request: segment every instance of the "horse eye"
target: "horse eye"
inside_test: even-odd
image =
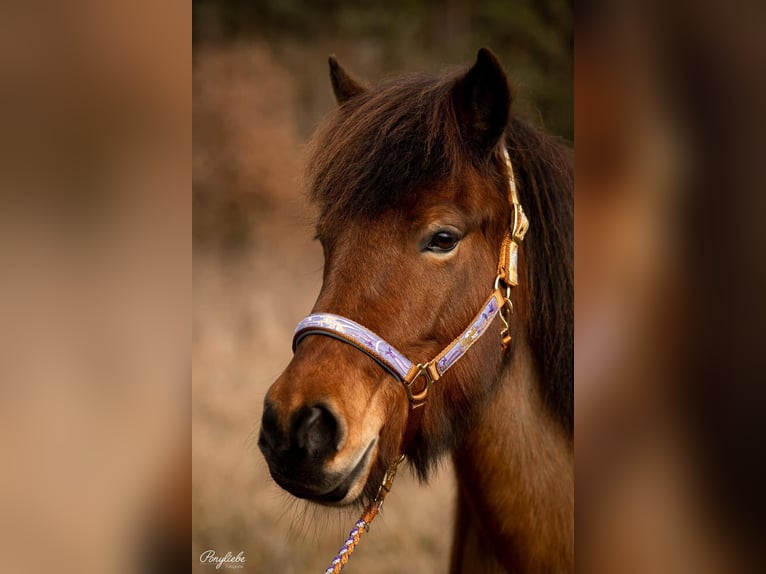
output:
[[[429,251],[436,252],[450,252],[455,248],[460,238],[454,231],[446,230],[440,230],[434,234],[425,248]]]

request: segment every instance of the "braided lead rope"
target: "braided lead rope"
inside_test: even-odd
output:
[[[348,561],[349,557],[354,551],[362,535],[369,531],[369,527],[370,523],[374,518],[378,511],[377,505],[367,509],[361,518],[357,521],[343,545],[329,567],[325,570],[325,574],[338,574]]]
[[[389,469],[386,473],[378,491],[375,497],[362,514],[360,518],[355,524],[339,551],[323,574],[339,574],[347,562],[354,551],[360,540],[362,535],[369,531],[370,525],[381,509],[386,495],[390,490],[397,471],[398,465],[405,459],[403,454]]]

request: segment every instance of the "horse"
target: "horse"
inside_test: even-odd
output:
[[[312,313],[357,327],[377,341],[413,360],[412,376],[397,376],[395,364],[335,326],[333,332],[310,331],[296,339],[293,358],[266,394],[258,442],[275,482],[294,496],[333,507],[373,501],[387,472],[402,454],[424,485],[442,457],[452,458],[458,488],[450,573],[570,572],[574,570],[573,324],[573,165],[571,148],[511,113],[514,95],[501,64],[491,51],[481,48],[472,67],[437,75],[412,74],[388,80],[372,88],[361,82],[330,56],[330,80],[338,104],[316,131],[308,147],[307,185],[318,210],[315,233],[324,251],[323,283]],[[526,209],[529,230],[523,244],[516,240],[517,280],[496,298],[504,313],[485,298],[502,277],[496,273],[517,210],[509,198],[509,183]],[[460,349],[463,354],[449,371],[440,373],[431,359],[444,348]],[[494,311],[482,326],[487,334],[464,330],[482,309]]]

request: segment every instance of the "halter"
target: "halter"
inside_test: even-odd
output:
[[[383,500],[390,489],[399,464],[403,461],[405,452],[415,435],[422,419],[422,411],[430,388],[458,361],[464,356],[474,343],[486,333],[496,316],[500,316],[503,326],[500,335],[503,352],[511,343],[510,322],[513,306],[510,298],[511,288],[518,285],[518,251],[529,225],[519,200],[513,169],[508,152],[504,147],[504,155],[509,177],[509,200],[512,211],[512,225],[502,240],[496,279],[491,293],[466,329],[436,356],[425,363],[415,363],[375,333],[353,320],[330,313],[317,313],[306,316],[296,327],[292,345],[294,353],[302,340],[309,335],[321,335],[333,338],[348,344],[369,356],[405,387],[409,404],[408,420],[401,446],[401,456],[388,470],[376,496],[355,525],[340,551],[324,574],[337,574],[344,566],[359,540],[382,506]]]

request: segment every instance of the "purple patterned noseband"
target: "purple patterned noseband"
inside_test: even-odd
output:
[[[435,382],[466,353],[469,348],[482,336],[505,303],[502,294],[496,289],[485,303],[481,311],[461,334],[434,359],[424,364],[415,364],[382,338],[367,328],[347,318],[329,313],[320,313],[309,315],[300,322],[296,328],[293,341],[294,352],[303,338],[309,335],[324,335],[337,339],[354,347],[368,355],[405,386],[409,400],[414,404],[421,405],[426,396],[429,387]],[[413,389],[414,383],[421,375],[425,377],[425,385],[419,392]]]
[[[467,352],[470,347],[485,333],[495,317],[499,314],[505,326],[501,332],[502,348],[507,349],[511,339],[509,329],[510,315],[513,309],[510,297],[510,288],[518,284],[518,248],[528,229],[528,222],[518,198],[512,165],[506,150],[505,157],[509,175],[510,197],[512,212],[512,226],[503,239],[497,277],[491,294],[467,328],[433,359],[423,364],[414,363],[382,338],[370,330],[350,319],[330,313],[318,313],[307,316],[296,327],[292,346],[294,352],[304,337],[311,335],[324,335],[351,345],[369,356],[405,386],[411,409],[415,409],[423,405],[430,386],[434,383]],[[415,383],[422,375],[424,382],[420,388],[415,389]]]

